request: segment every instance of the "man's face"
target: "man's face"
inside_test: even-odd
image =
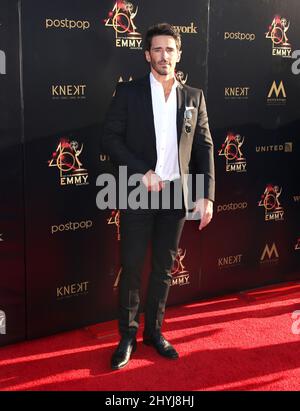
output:
[[[151,69],[160,75],[165,76],[169,76],[174,74],[176,63],[180,61],[181,51],[177,51],[175,40],[172,36],[164,35],[153,36],[150,51],[145,51],[146,60],[151,64]]]

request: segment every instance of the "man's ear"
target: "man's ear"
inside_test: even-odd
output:
[[[146,61],[150,63],[151,60],[149,51],[147,50],[146,49],[145,54]]]
[[[182,53],[181,49],[178,53],[177,62],[176,60],[177,63],[180,62]]]

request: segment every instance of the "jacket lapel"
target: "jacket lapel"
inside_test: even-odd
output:
[[[184,87],[179,83],[176,89],[177,97],[177,133],[178,145],[179,145],[183,124],[183,119],[185,107],[185,94]]]
[[[142,87],[141,88],[143,105],[144,107],[144,114],[145,114],[144,118],[146,122],[147,126],[147,130],[149,130],[149,134],[154,138],[153,141],[156,145],[155,138],[155,134],[154,119],[152,101],[151,90],[149,74],[147,76],[143,78],[141,83]]]

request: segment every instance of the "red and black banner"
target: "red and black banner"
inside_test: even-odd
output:
[[[300,51],[299,0],[236,1],[232,0],[195,0],[184,3],[172,0],[159,1],[89,0],[88,4],[83,0],[25,0],[17,2],[0,0],[0,119],[0,177],[1,181],[0,218],[0,310],[6,313],[6,334],[0,332],[0,345],[25,337],[25,309],[26,305],[27,337],[32,338],[116,318],[118,287],[121,271],[119,258],[120,228],[119,210],[102,211],[97,208],[98,176],[113,171],[109,158],[100,146],[101,129],[104,117],[118,82],[130,81],[150,71],[144,59],[143,42],[147,28],[156,22],[168,21],[181,32],[183,53],[177,68],[177,77],[185,84],[204,89],[215,150],[216,178],[216,197],[213,222],[200,233],[196,221],[186,222],[172,274],[173,278],[168,304],[175,304],[292,279],[299,278],[300,242],[298,164],[300,123],[298,105],[300,90]],[[150,264],[150,249],[145,263],[142,296],[143,301]]]
[[[19,29],[19,22],[17,1],[3,0],[0,4],[0,345],[23,340],[26,334],[25,325],[25,273],[24,250],[24,217],[23,194],[23,166],[22,133],[21,99],[20,88]]]

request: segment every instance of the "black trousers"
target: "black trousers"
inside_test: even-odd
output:
[[[185,208],[173,209],[171,200],[171,208],[167,210],[163,209],[135,211],[121,210],[120,218],[121,250],[121,260],[122,268],[119,293],[119,331],[122,336],[135,336],[139,325],[140,290],[142,273],[147,249],[150,242],[152,247],[152,264],[145,307],[145,325],[144,334],[149,337],[154,333],[161,330],[167,299],[172,278],[171,273],[172,267],[175,260],[181,235],[185,220]]]

